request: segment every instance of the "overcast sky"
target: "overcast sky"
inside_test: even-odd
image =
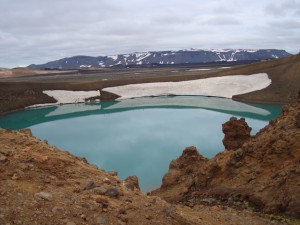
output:
[[[23,65],[38,64],[66,57],[77,55],[88,55],[95,56],[144,51],[163,50],[173,50],[193,48],[197,49],[228,48],[257,49],[268,48],[284,49],[291,53],[298,53],[300,49],[300,0],[148,0],[13,0],[0,0],[0,67],[11,67]]]

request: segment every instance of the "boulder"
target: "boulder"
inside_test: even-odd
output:
[[[225,135],[223,141],[223,142],[225,149],[230,150],[236,150],[242,147],[242,146],[245,142],[251,138],[250,131],[251,133],[252,128],[248,126],[244,118],[238,119],[234,117],[231,117],[229,121],[223,124],[222,125],[222,130]]]
[[[108,92],[101,90],[100,91],[100,100],[103,101],[111,101],[116,99],[120,97],[120,96],[113,93]]]
[[[296,127],[299,128],[300,128],[300,112],[296,115],[295,119],[296,123]]]
[[[138,178],[137,176],[130,176],[126,178],[125,181],[125,186],[130,189],[133,190],[135,189],[140,190]]]

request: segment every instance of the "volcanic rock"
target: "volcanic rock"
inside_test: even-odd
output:
[[[127,177],[124,181],[125,181],[125,186],[130,189],[133,190],[135,189],[140,190],[138,178],[137,176],[131,176]]]
[[[102,187],[96,187],[93,189],[94,193],[102,195],[105,195],[107,191],[107,188],[100,186]]]
[[[117,198],[118,196],[119,198],[120,193],[117,189],[113,188],[111,188],[107,190],[106,193],[108,196]]]
[[[51,193],[45,192],[41,192],[37,193],[34,195],[35,199],[40,200],[52,201],[53,199],[53,197]]]
[[[221,220],[223,224],[248,225],[252,224],[263,225],[275,225],[280,224],[266,218],[243,211],[232,209],[221,208],[220,212],[211,210],[202,205],[199,211],[195,202],[189,201],[199,198],[198,187],[205,181],[224,168],[216,162],[212,165],[192,147],[187,149],[179,162],[174,161],[171,168],[179,173],[182,169],[187,177],[179,177],[178,181],[181,188],[185,190],[182,196],[186,198],[182,201],[184,205],[187,200],[190,205],[195,205],[195,209],[178,205],[169,204],[157,196],[148,196],[136,189],[132,191],[126,187],[120,178],[108,174],[104,171],[69,153],[58,149],[20,131],[12,131],[0,129],[0,151],[7,148],[7,156],[10,162],[0,163],[0,224],[65,224],[69,225],[82,224],[100,224],[99,217],[107,218],[108,224],[164,224],[168,225],[199,224],[219,225]],[[284,180],[289,181],[289,176],[294,179],[295,185],[298,181],[294,177],[299,174],[300,169],[291,167],[287,164],[286,171],[276,170],[273,179],[277,179],[285,189]],[[293,193],[295,198],[289,202],[289,207],[298,205],[297,189],[291,188],[285,196],[290,197],[289,193]],[[89,190],[83,190],[86,184],[91,183],[86,181],[93,181],[95,187]],[[107,190],[104,195],[100,195],[96,192],[98,187],[102,187]],[[19,179],[14,180],[10,178],[15,174],[20,175]],[[197,171],[202,172],[200,177],[195,176]],[[194,167],[195,162],[201,162],[200,166]],[[176,186],[171,192],[176,196]],[[191,190],[193,198],[188,197]],[[290,158],[296,160],[294,154]],[[285,143],[290,143],[284,137]],[[263,183],[260,188],[264,191]],[[225,151],[230,154],[234,151]],[[168,189],[173,186],[169,183]],[[114,197],[117,192],[119,197]],[[235,172],[232,176],[238,176]],[[274,195],[278,194],[273,191]]]
[[[88,181],[85,185],[84,189],[87,190],[93,189],[95,187],[95,183],[94,182],[90,180],[91,181]]]
[[[295,123],[297,128],[300,128],[300,111],[295,118],[296,122],[297,123]]]
[[[231,137],[231,143],[227,144],[227,149],[236,149],[238,145],[240,148],[235,151],[223,151],[210,160],[206,160],[197,153],[195,148],[189,149],[185,149],[180,157],[170,163],[169,172],[163,177],[163,183],[159,189],[150,194],[159,196],[171,203],[179,203],[185,205],[194,207],[203,205],[203,199],[208,199],[212,204],[221,205],[229,205],[233,207],[250,209],[262,212],[299,217],[300,213],[300,188],[299,190],[300,178],[299,174],[300,168],[300,130],[298,126],[295,122],[298,117],[300,110],[300,104],[298,103],[284,108],[280,116],[250,139],[250,129],[244,120],[232,119],[224,125],[225,135]],[[237,139],[240,137],[241,141]]]
[[[109,101],[114,100],[120,97],[121,96],[119,96],[115,94],[111,93],[101,90],[100,91],[100,100],[103,101]]]
[[[225,149],[230,150],[236,150],[242,146],[251,136],[250,133],[252,129],[252,128],[249,127],[244,118],[238,119],[234,117],[231,117],[229,121],[223,124],[222,125],[222,130],[225,135],[223,142]]]
[[[5,156],[0,156],[0,162],[2,162],[2,163],[7,161],[9,159]]]

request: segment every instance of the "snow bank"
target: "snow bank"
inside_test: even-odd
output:
[[[189,95],[212,96],[219,97],[232,98],[233,95],[237,95],[251,92],[263,89],[270,85],[271,81],[266,73],[258,73],[260,74],[246,75],[239,75],[219,77],[209,78],[196,80],[177,82],[169,82],[149,83],[135,84],[113,87],[105,88],[102,90],[116,94],[122,97],[117,99],[124,99],[142,97],[152,96],[171,95]]]
[[[74,103],[85,102],[85,99],[88,98],[101,95],[100,94],[99,91],[76,91],[58,90],[47,90],[43,91],[43,93],[54,98],[58,101],[56,104],[61,104]]]
[[[85,102],[85,99],[91,97],[100,96],[100,95],[99,91],[76,91],[58,90],[46,90],[42,92],[47,95],[50,96],[57,100],[57,102],[55,103],[37,104],[29,107],[39,107],[53,105],[65,104],[76,103]]]

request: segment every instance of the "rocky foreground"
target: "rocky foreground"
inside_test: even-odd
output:
[[[5,130],[0,130],[0,225],[19,224],[58,224],[72,225],[85,224],[112,224],[117,225],[134,224],[176,224],[181,225],[190,224],[226,224],[239,225],[255,224],[259,225],[276,224],[299,224],[299,220],[282,218],[278,215],[286,215],[299,218],[300,212],[300,184],[299,180],[300,168],[300,105],[296,104],[288,108],[284,108],[282,115],[254,137],[247,135],[250,129],[243,120],[233,119],[223,126],[225,134],[224,144],[228,149],[210,160],[204,158],[192,147],[185,149],[181,157],[171,163],[169,172],[164,176],[162,187],[150,196],[143,193],[139,190],[138,179],[134,176],[122,180],[117,177],[115,172],[106,172],[89,163],[83,158],[76,157],[67,152],[58,149],[32,136],[30,130],[13,131]],[[277,215],[272,216],[262,213],[272,213]],[[236,129],[240,132],[231,132]],[[236,139],[243,140],[237,143]]]
[[[251,129],[247,124],[244,119],[239,119],[233,118],[223,125],[223,131],[225,135],[223,142],[226,150],[209,160],[200,155],[195,147],[187,147],[179,158],[171,162],[168,173],[164,176],[161,188],[153,192],[152,195],[157,195],[169,202],[188,206],[196,209],[204,205],[211,206],[216,205],[231,206],[235,208],[253,209],[255,211],[296,217],[300,218],[300,103],[284,108],[280,116],[275,120],[270,121],[269,125],[262,129],[258,134],[253,137],[250,136]]]
[[[124,181],[119,179],[114,172],[108,173],[99,169],[95,166],[88,164],[85,159],[73,156],[33,137],[29,130],[16,131],[0,130],[0,225],[17,224],[27,225],[36,224],[64,224],[68,225],[81,224],[135,224],[176,224],[180,225],[191,224],[281,224],[276,221],[272,221],[248,210],[238,211],[231,208],[218,206],[193,209],[187,206],[175,205],[168,203],[156,196],[147,196],[139,190],[136,177],[130,177]]]

